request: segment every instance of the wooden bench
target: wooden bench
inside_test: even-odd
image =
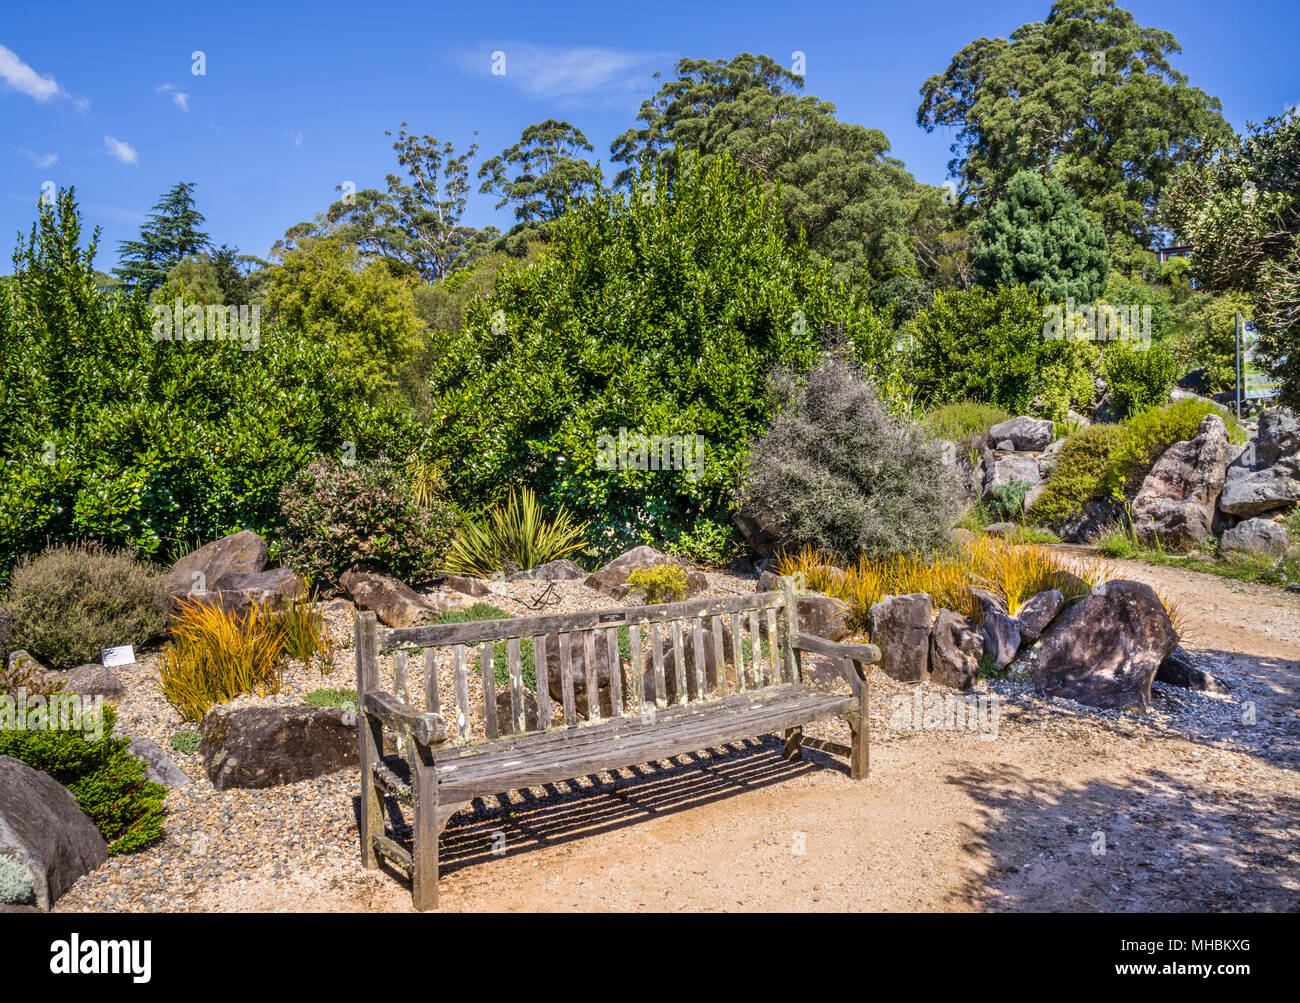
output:
[[[876,646],[838,643],[799,633],[794,579],[784,578],[778,591],[602,611],[379,630],[373,611],[356,614],[356,663],[360,713],[361,793],[359,829],[362,861],[367,868],[378,868],[381,856],[411,878],[416,909],[437,908],[438,839],[449,818],[473,799],[639,765],[773,732],[785,733],[784,757],[798,759],[802,745],[849,757],[852,778],[868,776],[868,691],[865,667],[881,657]],[[806,683],[800,658],[803,651],[830,658],[851,690],[847,693]],[[846,720],[852,732],[852,747],[803,738],[801,726],[836,715]],[[493,657],[497,643],[505,642],[509,695],[508,727],[498,727]],[[536,679],[537,720],[527,727],[521,653],[525,641],[532,641]],[[386,797],[409,807],[411,839],[407,845],[386,828]],[[417,707],[409,697],[407,654],[423,648],[423,707]],[[477,648],[484,720],[471,722],[469,661]],[[438,685],[439,652],[450,647],[451,701],[444,701]],[[558,666],[562,724],[552,724],[551,676]],[[392,693],[380,688],[380,654],[392,652]],[[630,666],[619,655],[619,630],[626,631]],[[600,685],[599,647],[613,670]],[[383,756],[386,729],[398,754]],[[577,696],[586,697],[586,720],[581,720]],[[580,658],[583,669],[580,690],[573,671]]]

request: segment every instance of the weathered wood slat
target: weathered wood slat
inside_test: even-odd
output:
[[[655,701],[656,707],[662,709],[667,707],[665,670],[662,646],[662,625],[655,621],[651,626],[651,641],[655,688]]]
[[[803,747],[821,751],[847,758],[851,756],[852,750],[849,746],[824,740],[807,737],[803,737],[801,743]]]
[[[562,695],[563,717],[566,726],[574,727],[577,723],[570,639],[571,635],[567,633],[561,633],[558,637]]]
[[[533,649],[536,685],[536,694],[538,705],[538,728],[543,731],[550,727],[552,714],[549,687],[549,675],[547,661],[547,645],[546,634],[533,637]]]
[[[682,624],[681,619],[673,619],[670,624],[670,631],[674,662],[674,673],[677,701],[681,703],[686,703],[688,699],[685,664]]]
[[[600,718],[600,700],[598,686],[598,668],[596,662],[595,630],[587,630],[582,632],[585,678],[585,688],[587,704],[587,717],[589,721],[594,721]]]
[[[408,735],[422,745],[440,744],[447,739],[447,729],[442,716],[429,712],[420,712],[389,694],[381,691],[370,691],[360,698],[360,706],[367,714],[375,716],[386,726],[402,735]]]
[[[752,676],[754,686],[761,689],[766,683],[764,660],[762,656],[762,646],[761,633],[759,627],[759,616],[757,611],[750,611],[749,615],[751,650]]]
[[[360,746],[361,786],[361,803],[359,807],[359,831],[361,855],[364,867],[372,869],[379,866],[374,839],[384,834],[384,809],[382,793],[374,782],[373,768],[382,758],[383,726],[379,720],[364,712],[365,697],[378,687],[377,621],[375,613],[358,611],[354,619],[357,690],[362,711],[358,729]]]
[[[794,646],[794,639],[799,635],[797,600],[794,587],[794,578],[784,576],[780,581],[781,585],[780,589],[783,599],[781,614],[781,622],[783,639],[782,656],[785,662],[785,677],[792,682],[801,682],[801,677],[798,650]]]
[[[510,695],[512,730],[515,734],[525,732],[525,712],[521,657],[521,638],[510,638],[507,643],[507,653],[510,684]]]
[[[780,601],[780,592],[763,592],[716,598],[689,600],[682,603],[626,607],[605,611],[543,615],[532,617],[461,623],[425,625],[383,630],[379,634],[379,651],[389,651],[399,647],[427,647],[446,646],[456,643],[475,643],[485,640],[504,640],[511,636],[575,632],[595,628],[628,626],[634,623],[642,625],[657,621],[764,609]]]
[[[644,660],[641,646],[640,625],[633,625],[629,628],[629,637],[630,659],[629,676],[632,689],[632,707],[633,713],[639,716],[644,713]]]
[[[723,619],[720,614],[712,617],[711,625],[712,629],[713,651],[716,675],[717,693],[720,698],[727,694],[725,658],[724,654]]]
[[[459,741],[469,741],[471,732],[465,645],[458,644],[453,647],[453,662],[454,692],[457,716],[456,721]]]
[[[484,697],[484,727],[488,740],[498,738],[498,727],[496,709],[496,691],[493,661],[494,645],[493,641],[484,641],[480,646],[480,673]]]
[[[605,630],[608,660],[611,670],[611,694],[612,712],[614,716],[621,716],[623,712],[622,665],[618,642],[618,628],[610,627]]]
[[[409,703],[409,695],[407,653],[406,649],[399,649],[392,653],[394,672],[395,695],[404,703]]]
[[[384,835],[374,835],[372,839],[373,850],[387,859],[395,866],[407,874],[411,876],[413,865],[411,854],[404,848],[390,838]]]
[[[423,667],[425,683],[425,705],[427,710],[434,713],[441,713],[437,667],[437,649],[429,648],[424,650],[423,661]]]
[[[738,689],[740,693],[748,689],[746,678],[746,667],[743,652],[743,636],[741,622],[741,617],[739,613],[733,613],[731,616],[733,648]]]
[[[703,700],[707,698],[705,652],[702,621],[698,616],[692,620],[692,639],[697,699]]]
[[[782,676],[781,640],[778,635],[777,610],[769,607],[766,611],[766,620],[768,629],[769,647],[769,666],[771,674],[771,680],[778,683],[787,681]]]

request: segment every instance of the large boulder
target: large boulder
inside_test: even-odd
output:
[[[1284,526],[1265,518],[1249,518],[1226,530],[1220,538],[1220,549],[1227,551],[1235,551],[1258,556],[1280,556],[1286,553],[1290,545],[1289,534]]]
[[[358,609],[375,612],[379,620],[389,627],[399,628],[435,620],[441,612],[466,609],[474,604],[473,598],[459,593],[452,593],[435,597],[426,596],[416,592],[398,579],[376,572],[349,570],[340,577],[340,584]]]
[[[940,609],[935,619],[930,636],[929,665],[932,681],[961,690],[968,690],[978,678],[984,643],[980,630],[966,617],[947,609]]]
[[[170,594],[205,592],[215,590],[218,580],[228,574],[249,574],[263,571],[267,564],[267,543],[259,534],[245,530],[213,541],[193,551],[173,564],[164,577],[164,586]]]
[[[81,877],[106,861],[106,843],[89,817],[81,810],[72,794],[48,775],[10,757],[0,755],[0,880],[0,889],[13,906],[32,904],[45,911]]]
[[[1219,502],[1220,509],[1227,514],[1248,517],[1283,508],[1300,501],[1300,454],[1280,459],[1269,467],[1253,468],[1240,461],[1234,464],[1226,480]]]
[[[1224,487],[1229,454],[1227,427],[1219,415],[1213,414],[1203,418],[1194,439],[1173,444],[1164,452],[1143,481],[1131,507],[1131,518],[1135,531],[1144,539],[1179,544],[1201,543],[1211,535],[1216,505]]]
[[[1196,664],[1196,660],[1179,645],[1162,662],[1155,677],[1155,681],[1187,689],[1222,694],[1227,694],[1230,690],[1217,680],[1207,671]]]
[[[1071,543],[1085,543],[1093,540],[1123,513],[1122,505],[1118,500],[1109,497],[1102,499],[1094,499],[1085,503],[1081,511],[1065,518],[1059,526],[1058,533],[1063,541]]]
[[[1259,415],[1255,457],[1255,462],[1262,467],[1272,465],[1281,459],[1300,453],[1300,418],[1290,409],[1283,407],[1265,408]]]
[[[1025,672],[1036,689],[1044,694],[1104,708],[1146,710],[1150,705],[1151,684],[1161,664],[1179,643],[1177,634],[1160,599],[1148,585],[1118,579],[1102,585],[1057,617],[1035,644],[1017,660],[1016,670]]]
[[[1046,448],[1055,438],[1054,424],[1051,420],[1021,416],[993,425],[988,431],[988,441],[994,443],[1010,442],[1014,450],[1025,452],[1037,452]]]
[[[538,566],[533,568],[516,572],[509,576],[507,580],[511,582],[532,580],[541,581],[573,580],[585,578],[587,573],[577,564],[573,560],[561,558]]]
[[[877,667],[899,681],[919,681],[925,679],[928,672],[930,632],[933,606],[928,594],[919,593],[887,597],[871,607],[868,622],[868,634],[871,642],[881,650],[881,657]]]
[[[634,571],[660,565],[673,565],[685,568],[680,561],[647,545],[643,545],[634,548],[617,557],[585,579],[585,584],[616,599],[625,599],[631,590],[627,583],[628,578]],[[700,571],[690,571],[687,575],[687,596],[693,595],[707,588],[707,579]]]
[[[482,579],[470,577],[453,575],[444,575],[435,583],[439,587],[449,589],[459,593],[477,598],[485,597],[492,594],[489,584]]]
[[[205,713],[199,728],[201,742],[199,750],[207,776],[216,789],[274,787],[359,766],[359,740],[356,714],[339,708],[304,706],[231,707],[222,704]]]
[[[112,669],[96,663],[88,663],[68,670],[61,682],[60,689],[66,693],[74,693],[84,697],[92,698],[97,696],[109,701],[117,701],[126,696],[127,689]]]
[[[1002,670],[1012,662],[1020,648],[1021,642],[1020,626],[1017,620],[998,610],[990,610],[984,616],[980,625],[983,638],[983,648],[997,670]]]
[[[496,710],[498,733],[502,735],[509,735],[515,732],[512,710],[510,688],[499,689],[496,695]],[[538,724],[539,705],[535,692],[525,686],[523,690],[523,712],[525,731],[536,731]]]
[[[1022,483],[1032,487],[1038,484],[1041,479],[1037,454],[985,449],[983,456],[984,475],[982,487],[982,497],[986,502],[992,499],[997,488],[1016,483]]]
[[[763,512],[736,513],[733,517],[733,522],[750,550],[762,558],[774,556],[781,547],[783,534],[776,519],[771,513]]]

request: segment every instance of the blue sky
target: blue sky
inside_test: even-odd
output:
[[[378,188],[395,165],[386,129],[430,133],[461,148],[477,138],[483,160],[516,141],[524,126],[547,117],[568,118],[586,133],[607,170],[609,141],[632,124],[641,99],[658,89],[652,76],[683,56],[727,58],[743,51],[765,52],[789,64],[795,50],[806,54],[806,92],[836,104],[840,118],[885,130],[895,153],[919,179],[936,185],[945,179],[951,136],[915,126],[919,86],[967,42],[1046,17],[1051,0],[800,3],[731,2],[431,4],[425,3],[108,3],[8,4],[0,19],[0,270],[7,271],[16,232],[29,229],[43,181],[76,185],[87,223],[104,229],[98,267],[112,268],[119,239],[135,236],[144,214],[166,188],[180,180],[197,181],[197,199],[212,238],[262,256],[287,227],[328,206],[340,182]],[[1184,49],[1175,63],[1194,83],[1222,100],[1227,118],[1238,129],[1300,102],[1300,14],[1294,0],[1131,0],[1125,5],[1143,25],[1173,31]],[[509,226],[512,220],[475,189],[466,222]],[[491,74],[491,53],[506,52],[506,75]],[[206,73],[192,73],[194,51],[205,53]]]

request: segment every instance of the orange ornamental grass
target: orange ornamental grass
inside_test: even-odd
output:
[[[213,706],[244,694],[264,696],[281,692],[287,636],[284,620],[262,604],[252,606],[243,617],[225,611],[218,605],[183,598],[171,630],[172,640],[162,651],[159,686],[166,700],[186,720],[197,721]]]
[[[778,554],[778,573],[797,577],[801,587],[841,599],[849,604],[849,622],[855,630],[864,631],[870,607],[886,596],[919,593],[929,594],[936,608],[948,608],[976,620],[978,611],[971,589],[975,586],[992,592],[1004,602],[1010,615],[1015,616],[1032,595],[1050,588],[1060,589],[1069,603],[1078,600],[1111,576],[1110,565],[1096,559],[1076,564],[1041,546],[1016,544],[996,537],[985,536],[956,546],[952,551],[931,557],[914,554],[900,554],[884,560],[860,556],[857,562],[845,569],[834,568],[830,560],[807,545],[801,551]]]

